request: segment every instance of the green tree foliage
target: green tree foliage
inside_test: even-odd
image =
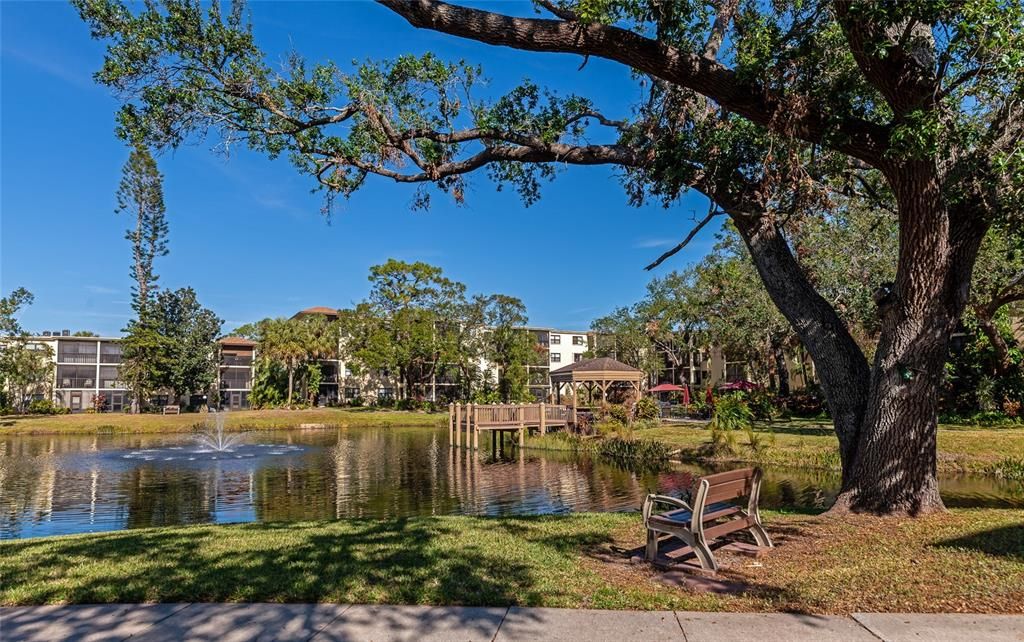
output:
[[[159,384],[174,391],[176,395],[209,393],[217,377],[217,349],[216,340],[221,331],[222,320],[213,312],[200,304],[193,289],[189,287],[171,291],[159,291],[154,302],[153,321],[156,331],[164,339],[167,350],[161,357],[163,365]]]
[[[312,339],[308,324],[300,318],[296,319],[275,318],[260,322],[257,350],[263,357],[282,363],[287,376],[286,404],[291,406],[295,388],[295,375],[301,364],[310,356]]]
[[[166,0],[135,9],[115,0],[75,0],[93,35],[107,43],[107,57],[96,79],[117,90],[124,103],[117,122],[124,137],[160,146],[175,145],[211,133],[273,156],[284,153],[330,195],[352,193],[372,175],[435,187],[461,201],[467,173],[484,168],[500,184],[513,185],[528,204],[538,197],[539,184],[564,166],[606,164],[622,167],[627,194],[634,204],[654,198],[670,206],[687,189],[699,190],[714,203],[698,227],[723,214],[735,224],[773,301],[813,356],[835,423],[843,467],[843,490],[836,508],[914,514],[942,509],[935,472],[936,399],[950,336],[968,303],[969,281],[981,241],[994,223],[1020,224],[1024,201],[1024,6],[995,0],[896,2],[738,1],[536,0],[553,18],[508,15],[431,0],[379,0],[414,26],[522,50],[605,58],[628,67],[645,92],[626,120],[609,119],[584,97],[554,94],[527,82],[489,103],[471,95],[481,70],[469,64],[446,64],[430,54],[344,70],[332,63],[313,65],[294,54],[280,73],[257,46],[238,3],[229,14],[186,0]],[[879,336],[871,365],[834,306],[804,274],[794,253],[789,230],[800,221],[846,210],[852,198],[895,210],[900,240],[895,277],[878,295]]]
[[[7,296],[0,298],[0,336],[5,335],[9,336],[22,334],[23,331],[16,317],[19,310],[25,306],[29,305],[33,302],[34,297],[26,288],[20,287],[14,290]]]
[[[31,394],[48,394],[53,376],[53,364],[52,351],[48,346],[29,341],[17,318],[18,312],[24,307],[31,304],[34,299],[33,295],[22,286],[14,290],[7,296],[0,298],[0,384],[3,384],[3,393],[0,397],[0,407],[5,407],[9,404],[23,412]]]
[[[133,259],[131,274],[133,281],[133,307],[140,317],[155,291],[158,278],[153,264],[156,257],[168,255],[167,239],[168,227],[165,217],[165,209],[163,193],[163,179],[149,150],[142,143],[132,147],[128,160],[122,170],[122,178],[116,194],[118,213],[124,213],[135,218],[135,226],[126,232],[126,239],[131,242]]]
[[[523,328],[528,321],[525,305],[517,298],[504,295],[493,295],[486,297],[478,297],[475,302],[483,311],[482,320],[487,329],[481,333],[478,325],[474,333],[482,337],[484,342],[483,355],[498,368],[497,389],[500,400],[505,403],[521,402],[532,399],[529,388],[528,366],[538,365],[538,353],[535,349],[536,343],[532,335]]]
[[[143,318],[133,320],[129,323],[122,347],[121,377],[130,386],[140,405],[157,389],[168,389],[176,396],[192,394],[209,394],[217,377],[217,359],[216,340],[220,333],[222,321],[211,311],[200,304],[192,288],[182,288],[174,291],[159,291],[145,307]]]
[[[652,324],[650,319],[643,315],[646,309],[642,304],[632,307],[619,307],[610,314],[592,321],[591,328],[596,334],[595,343],[593,351],[596,356],[613,358],[645,372],[651,380],[656,380],[663,367],[662,355],[652,336]]]
[[[1012,320],[1024,318],[1024,227],[999,226],[992,229],[986,237],[979,255],[972,286],[968,323],[978,328],[986,337],[991,347],[991,374],[995,376],[1019,376],[1022,363],[1011,324]]]
[[[53,351],[49,346],[30,341],[24,335],[7,339],[0,349],[0,377],[6,388],[6,398],[18,411],[25,411],[33,393],[49,397],[54,371]]]

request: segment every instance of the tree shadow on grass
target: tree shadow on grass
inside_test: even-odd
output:
[[[441,518],[386,520],[353,520],[327,523],[267,524],[141,530],[55,540],[39,539],[5,544],[0,569],[5,585],[0,601],[25,604],[70,603],[223,601],[262,602],[315,602],[503,606],[542,603],[548,595],[537,587],[546,568],[512,548],[541,545],[547,553],[563,556],[610,537],[603,529],[574,529],[562,537],[553,537],[540,518],[472,522],[467,531],[464,522]],[[489,538],[491,532],[507,536]]]
[[[1003,557],[1011,560],[1024,562],[1024,525],[1008,525],[933,543],[931,546],[938,548],[968,549],[999,557]]]

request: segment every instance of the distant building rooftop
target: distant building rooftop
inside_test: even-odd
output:
[[[218,342],[222,345],[232,345],[255,346],[256,342],[246,338],[237,336],[229,336],[219,339]]]
[[[292,318],[303,316],[317,315],[334,316],[338,316],[338,311],[337,309],[324,306],[315,306],[297,312]]]

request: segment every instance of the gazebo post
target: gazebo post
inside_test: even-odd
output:
[[[577,416],[578,400],[578,390],[574,381],[573,386],[573,406],[572,413],[574,429],[578,424]]]

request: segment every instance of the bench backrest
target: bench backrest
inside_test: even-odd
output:
[[[706,507],[719,502],[732,502],[747,497],[747,513],[753,515],[757,514],[761,480],[761,470],[756,468],[746,468],[704,476],[695,481],[696,492],[694,496],[693,509],[693,528],[698,529],[702,528],[702,518]]]

